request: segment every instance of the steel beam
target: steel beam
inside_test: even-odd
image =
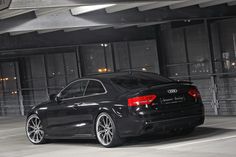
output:
[[[230,2],[229,1],[228,6],[232,6],[236,5],[236,1],[232,1],[234,2]]]
[[[11,36],[15,36],[29,33],[32,33],[34,31],[25,31],[21,32],[14,32],[10,33]]]
[[[114,26],[114,29],[121,29],[129,27],[137,26],[139,24],[126,24],[124,25]]]
[[[144,2],[146,3],[136,3],[124,4],[120,4],[110,7],[106,8],[106,12],[108,13],[112,13],[121,11],[134,8],[139,7],[144,5],[153,4],[155,3],[151,2],[153,3],[149,2],[150,3]]]
[[[218,1],[215,0],[213,1],[211,1],[204,3],[198,5],[202,8],[207,7],[209,7],[222,4],[235,1],[236,0],[216,0]]]
[[[211,73],[214,74],[216,73],[215,69],[216,69],[214,61],[215,60],[214,49],[212,38],[212,33],[211,24],[208,20],[204,20],[204,23],[208,41],[208,47],[210,54],[210,65]],[[212,92],[212,99],[213,97],[211,104],[214,109],[215,113],[215,115],[218,115],[219,113],[219,101],[217,95],[218,95],[217,92],[218,92],[217,89],[217,82],[216,78],[217,79],[215,75],[212,75],[211,78],[211,88],[210,88]]]
[[[143,2],[147,2],[164,1],[168,1],[166,0],[12,0],[12,2],[10,6],[11,9],[34,9],[45,8],[64,7],[71,7],[83,5],[93,5],[102,4],[121,3],[126,3]],[[177,1],[179,0],[175,0]]]
[[[157,2],[153,4],[144,5],[139,7],[138,6],[139,11],[145,11],[159,8],[169,6],[170,5],[180,3],[184,1],[167,1],[165,2]]]
[[[68,7],[64,7],[62,8],[46,8],[35,10],[35,13],[37,17],[52,13],[59,12],[65,10],[69,10],[72,8]]]
[[[137,26],[138,28],[150,26],[163,24],[166,23],[168,23],[168,21],[163,21],[165,22],[158,22],[146,23],[140,24]]]
[[[111,28],[113,26],[108,26],[110,25],[106,26],[94,27],[89,28],[90,31],[101,30],[102,29]]]
[[[99,24],[96,20],[94,21],[84,18],[73,16],[71,14],[68,10],[57,13],[54,13],[43,16],[36,18],[33,16],[28,15],[26,16],[21,16],[9,19],[2,21],[0,21],[0,33],[7,32],[12,32],[31,31],[45,30],[60,29],[80,27],[83,27],[104,26],[104,24],[100,23]]]
[[[212,18],[225,18],[231,17],[236,15],[236,11],[235,6],[230,7],[224,6],[215,6],[214,8],[210,7],[201,9],[197,7],[186,8],[174,10],[171,10],[167,8],[163,8],[142,12],[133,9],[131,10],[126,10],[125,12],[121,12],[110,14],[108,14],[103,10],[96,11],[96,14],[85,14],[78,16],[72,16],[69,10],[56,13],[49,14],[35,18],[35,15],[27,14],[0,21],[0,33],[16,32],[27,31],[33,31],[53,29],[62,29],[62,30],[70,28],[85,28],[98,27],[110,25],[114,26],[136,24],[151,23],[156,22],[175,21],[179,21],[187,19],[195,20],[199,19]]]
[[[43,34],[53,32],[61,30],[59,29],[50,29],[48,30],[41,30],[37,31],[38,33],[39,34]]]
[[[64,29],[64,32],[70,32],[82,30],[86,29],[88,28],[84,28],[80,27],[78,28],[70,28]]]
[[[215,0],[190,0],[183,2],[171,5],[170,4],[170,9],[178,9],[191,6],[196,5],[203,3],[213,1],[217,1]]]
[[[29,10],[31,9],[27,10],[14,10],[6,9],[0,12],[0,20],[6,19],[9,18],[20,15],[28,13],[33,11],[35,10]]]

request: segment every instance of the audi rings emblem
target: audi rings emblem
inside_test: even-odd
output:
[[[176,89],[171,89],[166,91],[170,94],[174,94],[178,92],[178,90]]]

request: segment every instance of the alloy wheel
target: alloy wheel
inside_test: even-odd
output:
[[[43,142],[44,140],[44,133],[41,121],[37,115],[32,115],[28,118],[26,126],[26,132],[27,136],[31,142],[35,144],[39,144]]]
[[[114,136],[114,123],[112,119],[108,114],[104,113],[103,113],[99,115],[97,119],[96,126],[96,131],[97,137],[99,141],[102,145],[107,146],[111,144]]]

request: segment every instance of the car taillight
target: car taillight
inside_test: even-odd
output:
[[[194,98],[201,98],[199,91],[195,88],[190,88],[188,92],[188,94]]]
[[[155,95],[147,95],[145,96],[140,96],[132,98],[129,98],[128,101],[128,106],[131,107],[141,106],[145,105],[149,105],[155,100],[157,96]]]

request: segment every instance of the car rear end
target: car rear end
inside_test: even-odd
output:
[[[130,89],[122,98],[124,104],[126,100],[127,106],[128,114],[126,118],[121,122],[121,134],[125,136],[136,136],[149,133],[172,130],[193,128],[200,125],[204,123],[204,106],[202,102],[200,94],[197,88],[189,83],[177,82],[167,79],[163,81],[163,79],[150,77],[146,79],[138,76],[133,76],[137,81],[141,81],[142,88]],[[149,81],[152,83],[145,83],[145,81]],[[128,83],[124,87],[128,88]],[[133,84],[136,81],[132,80]]]

